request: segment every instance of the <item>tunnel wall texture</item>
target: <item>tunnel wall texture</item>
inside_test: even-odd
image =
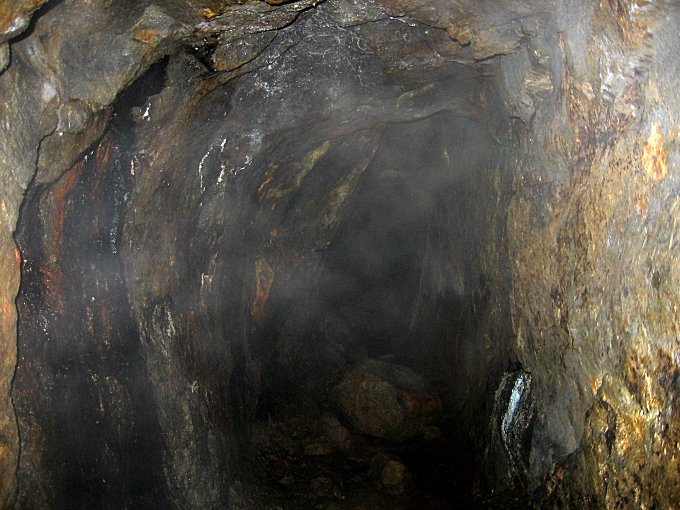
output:
[[[521,127],[521,146],[508,220],[512,274],[513,325],[520,359],[537,384],[539,407],[531,454],[533,477],[549,475],[545,490],[566,506],[677,507],[678,447],[677,395],[678,389],[678,249],[675,242],[678,189],[673,169],[677,162],[678,82],[673,78],[679,62],[668,51],[677,44],[678,5],[659,3],[642,5],[620,2],[563,11],[569,23],[558,30],[552,73],[558,88],[551,107],[539,108],[531,123]],[[573,25],[575,13],[582,17]]]
[[[339,282],[326,260],[359,186],[390,179],[406,189],[394,198],[411,199],[410,209],[397,202],[390,220],[398,224],[412,216],[422,222],[436,212],[435,225],[420,225],[428,243],[402,236],[396,242],[425,247],[413,260],[416,280],[405,307],[412,309],[413,319],[395,329],[406,329],[413,338],[423,324],[442,322],[427,315],[432,303],[445,311],[451,298],[480,309],[474,321],[485,324],[486,343],[494,340],[495,321],[481,320],[491,309],[488,295],[497,280],[489,274],[479,290],[488,217],[500,198],[500,167],[482,104],[493,100],[489,82],[473,71],[440,58],[421,63],[419,52],[428,34],[422,27],[383,17],[364,29],[366,41],[341,25],[360,22],[331,5],[306,14],[275,37],[252,39],[260,60],[236,73],[214,74],[207,67],[225,66],[218,48],[208,59],[198,47],[160,60],[113,101],[95,143],[66,170],[46,163],[51,175],[35,178],[26,196],[16,240],[23,253],[23,284],[18,302],[22,319],[14,391],[21,437],[18,507],[109,507],[132,506],[222,507],[262,390],[281,388],[269,401],[276,401],[300,390],[313,392],[330,386],[349,362],[344,353],[365,343],[354,333],[342,338],[325,338],[329,329],[309,326],[334,320],[315,305],[317,280],[323,278],[332,293]],[[450,346],[449,362],[439,360],[468,416],[484,405],[487,367],[502,354],[476,343],[472,324],[465,339]],[[432,337],[399,339],[419,345],[413,356],[432,362],[438,331]],[[383,25],[396,30],[407,45],[381,57]],[[475,201],[475,194],[490,195],[489,208],[475,206],[469,233],[457,217]],[[349,239],[361,262],[371,256],[380,265],[382,255]],[[459,49],[441,30],[433,41],[450,52]],[[40,19],[36,28],[65,7],[62,3]],[[135,469],[150,461],[160,466],[152,472]],[[365,191],[369,210],[373,208],[372,185]],[[151,13],[158,28],[158,11],[141,10],[143,19]],[[499,262],[496,255],[484,258],[490,268]],[[468,358],[459,370],[451,370],[461,356]],[[445,318],[442,331],[461,318]],[[413,66],[431,71],[424,80]],[[441,225],[461,224],[458,234]],[[388,246],[399,256],[405,246]],[[385,344],[386,354],[398,347]]]
[[[419,275],[424,293],[414,296],[412,318],[424,346],[412,355],[427,366],[433,353],[450,350],[432,370],[440,372],[454,404],[477,401],[467,412],[489,418],[493,393],[507,362],[516,361],[531,375],[536,416],[528,451],[511,453],[506,445],[480,440],[491,456],[505,457],[491,477],[499,487],[525,483],[543,501],[569,506],[677,506],[678,458],[678,272],[676,235],[678,103],[678,7],[671,2],[457,2],[408,2],[304,1],[275,6],[260,2],[87,2],[49,1],[23,35],[14,40],[40,2],[9,2],[0,9],[2,129],[1,233],[2,365],[0,467],[0,506],[11,507],[19,479],[18,507],[142,504],[164,507],[218,507],[228,499],[232,471],[265,382],[322,388],[342,366],[345,338],[326,338],[309,323],[332,324],[333,317],[311,315],[334,247],[365,183],[380,170],[370,165],[403,125],[432,168],[459,170],[434,183],[444,191],[431,206],[440,225],[461,214],[461,204],[482,203],[468,225],[481,231],[461,245],[471,251],[467,259],[452,254],[461,248],[454,231],[430,227]],[[19,417],[18,428],[10,395],[17,345],[15,299],[20,281],[19,359],[12,395]],[[320,381],[295,380],[300,359],[322,369]],[[140,461],[162,466],[153,474],[138,472]],[[479,151],[464,159],[464,138]],[[92,492],[71,490],[86,480]]]

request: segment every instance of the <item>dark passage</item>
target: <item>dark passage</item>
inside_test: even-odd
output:
[[[168,476],[198,507],[242,500],[245,508],[311,508],[319,505],[433,507],[483,500],[482,454],[470,445],[492,398],[479,370],[498,373],[505,368],[501,352],[482,358],[481,333],[505,330],[502,321],[480,327],[493,305],[480,257],[490,240],[488,220],[500,197],[501,169],[484,119],[440,90],[483,86],[482,80],[455,66],[441,69],[432,100],[403,109],[404,93],[374,67],[372,87],[359,93],[357,75],[348,74],[330,94],[342,98],[316,129],[300,137],[253,120],[251,111],[283,115],[269,109],[284,108],[292,133],[326,109],[328,98],[292,97],[282,106],[257,84],[266,79],[294,93],[301,77],[281,82],[284,70],[264,68],[234,83],[222,84],[190,54],[179,53],[151,67],[114,105],[112,127],[59,180],[32,187],[16,237],[26,260],[20,300],[20,358],[15,385],[24,444],[22,485],[50,483],[59,489],[44,494],[52,506],[157,508],[176,497],[163,479]],[[338,72],[307,52],[303,38],[276,66],[301,58],[321,75]],[[317,13],[280,36],[300,37],[309,26],[323,34]],[[373,105],[366,116],[355,117],[362,100]],[[169,471],[148,470],[148,465],[169,463]],[[31,397],[38,387],[50,388],[38,400]],[[30,507],[35,496],[25,493],[21,504]],[[33,436],[43,434],[41,446],[32,443]]]
[[[405,312],[413,310],[419,288],[426,248],[439,201],[454,186],[455,174],[447,165],[444,152],[448,148],[441,127],[447,121],[442,117],[423,122],[387,126],[381,136],[382,143],[362,178],[346,220],[325,257],[319,292],[320,320],[327,324],[325,334],[335,337],[337,342],[347,342],[345,348],[355,361],[363,356],[373,357],[407,352],[413,316]],[[453,255],[462,258],[460,253]]]

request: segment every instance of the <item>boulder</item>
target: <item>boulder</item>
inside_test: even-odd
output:
[[[428,386],[424,380],[411,369],[401,365],[373,359],[366,359],[347,372],[335,388],[336,403],[341,414],[356,431],[376,437],[398,442],[421,435],[436,419],[442,403]]]

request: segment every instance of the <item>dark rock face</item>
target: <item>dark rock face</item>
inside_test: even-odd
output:
[[[679,114],[677,7],[673,2],[460,2],[344,0],[282,2],[177,0],[132,2],[51,1],[30,20],[43,1],[13,1],[0,5],[0,159],[4,173],[0,188],[0,281],[0,507],[39,508],[224,508],[256,421],[300,400],[328,404],[339,381],[354,381],[352,395],[370,377],[387,381],[383,388],[415,391],[413,379],[388,367],[412,365],[441,396],[441,405],[487,454],[488,478],[496,489],[520,486],[545,505],[677,507],[678,379],[677,146]],[[324,441],[307,446],[309,456],[347,448],[349,432],[335,419]],[[395,460],[378,473],[395,494],[408,490],[407,466]],[[398,424],[383,435],[400,440],[412,434]],[[319,492],[334,492],[335,480],[320,477]],[[366,368],[366,357],[394,360]]]
[[[441,65],[434,84],[411,77],[401,84],[354,30],[341,29],[333,20],[341,14],[331,6],[304,15],[261,50],[249,73],[242,76],[211,74],[195,56],[180,52],[152,68],[111,106],[112,124],[96,146],[54,183],[58,163],[47,158],[25,205],[18,241],[25,259],[21,297],[20,359],[15,385],[22,438],[19,505],[28,508],[41,505],[75,507],[141,505],[216,508],[227,504],[232,466],[240,456],[258,401],[271,410],[281,391],[317,391],[330,386],[353,359],[352,351],[370,335],[369,353],[393,351],[416,335],[430,300],[468,300],[473,293],[455,254],[450,269],[438,258],[454,234],[426,224],[436,205],[438,186],[453,190],[465,172],[493,162],[480,150],[451,163],[466,139],[490,145],[478,100],[485,82],[461,66]],[[376,201],[387,208],[387,224],[362,220]],[[373,302],[373,327],[356,331],[356,318]],[[384,294],[379,286],[396,278],[406,267],[411,274],[399,287]],[[384,181],[393,183],[377,198],[356,194],[361,185],[369,192]],[[437,280],[437,295],[420,295],[420,278]],[[424,341],[422,349],[411,349],[410,357],[430,363],[431,349]],[[140,475],[133,468],[156,456],[158,468]],[[82,408],[93,413],[75,423],[63,414]],[[78,123],[78,109],[63,109],[65,122]],[[58,455],[59,444],[80,444],[68,455]],[[411,202],[412,219],[399,213],[403,201]],[[317,295],[340,300],[338,307],[314,300]],[[402,307],[414,311],[407,322],[395,316]],[[425,187],[408,184],[418,174],[431,184]],[[376,326],[393,323],[381,338]],[[54,393],[37,395],[40,387],[54,387]],[[376,258],[397,249],[387,262]],[[351,292],[363,297],[351,304]],[[463,137],[461,121],[470,126]],[[347,281],[347,292],[335,292]],[[52,341],[67,336],[71,343]]]
[[[26,509],[40,506],[81,508],[164,507],[159,473],[147,468],[161,463],[158,421],[154,410],[156,405],[143,358],[137,329],[132,317],[124,288],[121,263],[116,254],[120,237],[122,208],[125,194],[129,192],[129,176],[122,166],[119,137],[110,132],[95,150],[51,187],[35,187],[25,206],[30,212],[45,211],[40,215],[26,214],[17,238],[26,259],[22,272],[22,285],[18,307],[23,320],[19,329],[20,357],[14,383],[14,394],[17,402],[31,402],[31,406],[17,405],[19,423],[23,438],[19,484],[31,490],[21,490],[18,506]]]

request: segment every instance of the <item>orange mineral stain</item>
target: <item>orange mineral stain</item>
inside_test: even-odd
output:
[[[260,185],[257,190],[258,203],[261,205],[267,196],[270,184],[272,183],[276,169],[275,167],[270,168],[266,175],[264,181]]]
[[[264,311],[274,280],[275,272],[263,257],[259,257],[256,262],[255,266],[256,286],[256,293],[251,308],[251,314],[256,321],[260,321],[264,315]]]
[[[103,168],[109,165],[111,155],[112,143],[110,136],[106,136],[102,141],[98,147],[96,151],[96,155],[99,167]]]
[[[63,243],[63,232],[67,202],[67,199],[71,192],[73,192],[80,180],[80,177],[84,169],[84,161],[82,160],[72,167],[67,173],[63,179],[58,185],[53,197],[53,204],[55,215],[52,227],[55,233],[55,238],[60,248]]]
[[[6,328],[16,321],[16,319],[14,303],[9,301],[3,301],[1,306],[2,310],[1,323],[3,328]]]
[[[642,159],[642,163],[648,176],[656,180],[661,180],[665,178],[668,172],[668,168],[666,160],[666,154],[663,148],[663,144],[664,134],[660,131],[658,123],[653,123],[651,131],[648,139],[647,144],[643,150]]]
[[[133,36],[135,40],[145,43],[148,43],[154,40],[158,37],[158,32],[152,29],[138,29],[133,32]]]

